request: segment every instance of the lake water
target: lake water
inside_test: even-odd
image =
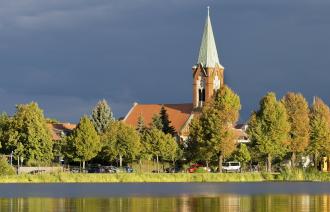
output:
[[[91,211],[95,212],[112,211],[140,211],[144,212],[163,211],[257,211],[272,211],[276,212],[297,211],[330,211],[330,183],[306,182],[264,182],[262,183],[144,183],[108,184],[0,184],[0,211],[29,211],[33,212],[56,211]]]

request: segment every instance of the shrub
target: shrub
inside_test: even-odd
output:
[[[14,169],[11,165],[9,165],[7,160],[6,157],[2,156],[0,156],[0,175],[12,175],[16,174],[15,170]]]
[[[204,167],[200,167],[194,172],[197,173],[207,173],[207,172]]]

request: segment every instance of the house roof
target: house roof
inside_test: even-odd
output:
[[[181,133],[180,132],[182,128],[188,120],[191,115],[193,110],[193,106],[191,103],[177,104],[139,104],[135,103],[131,109],[123,120],[123,122],[132,126],[137,126],[137,124],[139,116],[142,116],[144,119],[145,125],[149,127],[152,122],[152,118],[155,114],[159,114],[162,106],[164,106],[167,112],[172,125],[175,129],[177,133]]]
[[[198,63],[203,65],[203,67],[209,67],[214,68],[217,64],[220,68],[224,67],[220,64],[217,49],[215,40],[211,23],[210,15],[209,14],[209,9],[205,24],[204,29],[199,55],[197,64]]]
[[[76,124],[66,123],[48,123],[47,125],[51,132],[52,136],[52,137],[54,141],[61,140],[63,134],[67,134],[72,132],[76,127]]]

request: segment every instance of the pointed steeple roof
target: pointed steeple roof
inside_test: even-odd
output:
[[[224,67],[220,64],[218,55],[215,41],[210,18],[209,6],[208,9],[208,14],[207,16],[202,39],[199,55],[197,64],[198,63],[203,65],[203,67],[215,67],[217,63],[222,69]]]

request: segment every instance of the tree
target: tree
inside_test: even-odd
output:
[[[196,155],[202,156],[204,153],[207,158],[216,157],[218,160],[218,168],[219,172],[222,172],[222,165],[223,159],[227,157],[232,154],[236,147],[237,134],[235,132],[233,127],[239,116],[239,111],[241,108],[239,97],[229,88],[227,86],[223,86],[215,95],[213,100],[206,105],[203,109],[198,121],[191,126],[190,133],[190,140],[194,141],[193,145],[197,146],[200,152]]]
[[[235,160],[239,161],[240,163],[241,161],[242,167],[243,168],[244,168],[247,162],[251,161],[251,157],[250,153],[246,144],[242,143],[241,142],[239,149],[235,152],[234,156]]]
[[[3,145],[3,148],[1,152],[1,153],[5,153],[7,151],[4,149],[6,146],[6,132],[10,131],[9,130],[10,124],[10,119],[6,113],[2,113],[1,115],[0,113],[0,149]]]
[[[283,97],[282,101],[286,109],[290,126],[290,129],[288,137],[289,145],[289,151],[292,153],[291,160],[292,167],[295,167],[296,155],[305,151],[308,146],[309,142],[309,111],[308,104],[302,94],[289,92]]]
[[[316,166],[318,163],[318,157],[321,156],[325,156],[329,154],[330,152],[330,110],[328,106],[319,98],[315,98],[314,102],[310,110],[310,150],[313,153],[314,157],[314,162]]]
[[[166,134],[171,134],[173,137],[175,134],[175,130],[173,126],[171,126],[171,121],[170,121],[166,110],[164,106],[162,106],[160,112],[160,117],[162,124],[162,131]]]
[[[163,124],[161,118],[159,114],[154,114],[152,118],[152,120],[150,128],[154,128],[160,130],[164,129],[163,128]]]
[[[145,122],[143,116],[139,115],[137,122],[137,128],[136,130],[140,133],[138,134],[142,134],[146,129]]]
[[[269,92],[260,102],[260,108],[257,112],[253,112],[250,118],[249,122],[249,126],[247,131],[249,135],[251,140],[260,152],[267,157],[267,171],[271,173],[271,167],[273,158],[278,156],[282,156],[286,153],[288,144],[288,135],[290,127],[287,117],[286,110],[282,102],[277,101],[275,93]]]
[[[163,159],[170,161],[172,161],[173,165],[175,165],[175,161],[181,156],[181,152],[176,140],[171,134],[165,134],[164,139],[164,148],[161,155]]]
[[[120,167],[122,164],[123,158],[132,160],[139,155],[141,148],[140,137],[136,130],[130,126],[123,124],[122,122],[114,121],[108,127],[105,132],[102,136],[102,145],[103,143],[102,153],[103,157],[109,160],[119,159]]]
[[[149,129],[145,126],[144,118],[140,115],[138,118],[137,127],[137,129],[136,129],[140,136],[141,149],[140,150],[139,159],[140,169],[142,165],[142,160],[151,160],[152,156],[150,143],[148,143],[148,139],[147,138]]]
[[[167,152],[169,151],[171,151],[171,149],[170,149],[167,151],[168,145],[165,143],[171,143],[173,138],[171,135],[163,133],[160,129],[152,128],[151,128],[146,136],[146,141],[150,146],[150,154],[156,157],[157,167],[157,172],[159,172],[159,158],[161,157],[172,156]]]
[[[72,134],[68,138],[67,144],[68,146],[68,152],[67,156],[72,159],[76,161],[79,161],[83,163],[83,171],[85,168],[85,162],[90,160],[94,158],[99,152],[101,148],[100,138],[92,123],[86,115],[81,118],[79,123],[78,125],[74,130]]]
[[[9,154],[13,150],[16,159],[24,159],[28,165],[38,165],[49,164],[53,158],[52,150],[53,144],[51,132],[47,126],[43,113],[36,102],[32,102],[29,104],[22,104],[17,106],[16,112],[10,122],[8,131],[5,133],[5,137],[6,141],[4,144],[6,150]]]
[[[15,170],[8,162],[6,158],[7,157],[1,156],[0,157],[0,176],[9,175],[14,175],[16,174]]]
[[[208,151],[208,147],[207,142],[204,141],[204,137],[203,130],[202,126],[201,126],[199,117],[194,117],[191,122],[189,128],[189,135],[187,143],[183,146],[185,146],[185,150],[184,152],[185,156],[188,160],[192,162],[205,161],[208,168],[209,161],[210,162],[214,152]]]
[[[107,127],[114,118],[113,119],[113,114],[110,107],[105,99],[104,99],[100,101],[99,101],[92,111],[91,119],[95,128],[99,134],[103,133]]]

